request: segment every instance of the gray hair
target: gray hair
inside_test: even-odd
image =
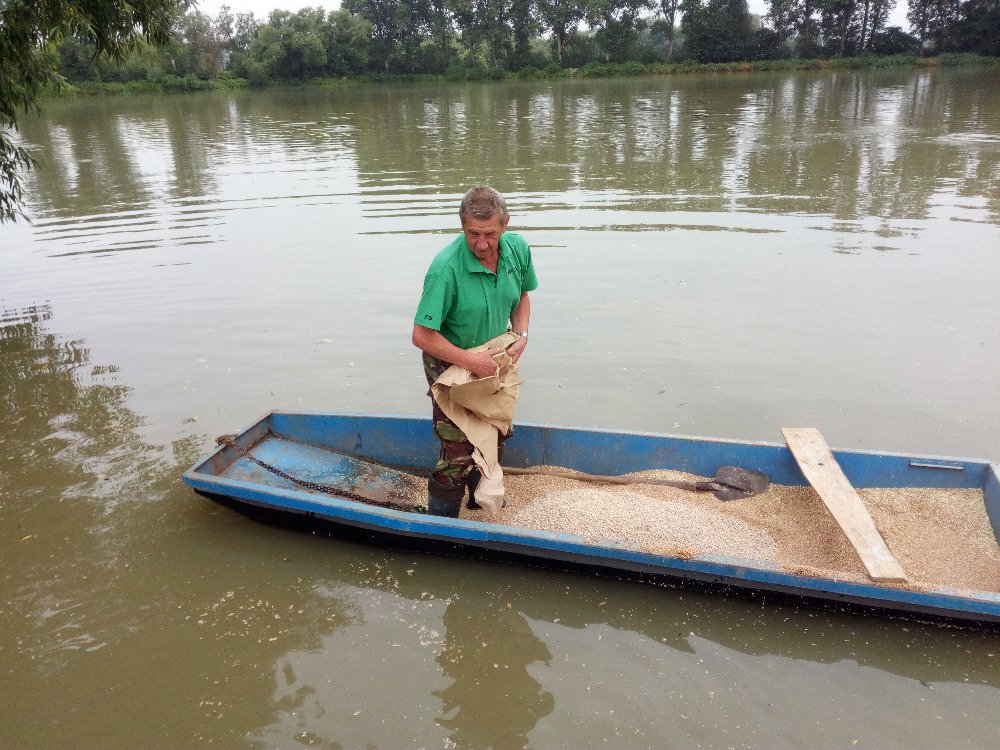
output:
[[[502,222],[506,222],[509,217],[509,213],[503,197],[493,188],[486,186],[477,186],[467,191],[462,199],[459,214],[461,220],[464,221],[468,217],[483,221],[488,220],[495,215],[499,215]]]

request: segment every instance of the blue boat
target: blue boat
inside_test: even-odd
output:
[[[669,557],[617,542],[479,521],[438,517],[392,507],[404,488],[403,471],[424,472],[437,456],[438,444],[425,417],[272,412],[186,471],[182,480],[199,493],[257,519],[312,527],[377,544],[536,564],[755,597],[798,600],[821,605],[919,619],[993,625],[1000,624],[1000,593],[949,589],[919,590],[791,573],[774,562],[717,556]],[[518,423],[505,451],[504,464],[516,467],[554,465],[592,474],[617,475],[652,469],[668,469],[711,477],[719,466],[732,465],[766,473],[775,484],[802,486],[808,484],[790,450],[785,445]],[[981,491],[994,536],[1000,535],[1000,466],[989,461],[837,450],[833,454],[854,487],[976,488]],[[384,499],[386,508],[350,498]],[[316,491],[331,486],[343,489],[338,496]],[[262,463],[278,469],[282,476],[262,467]]]

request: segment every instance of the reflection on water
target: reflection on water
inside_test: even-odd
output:
[[[0,718],[14,747],[184,747],[213,743],[228,747],[522,747],[806,746],[820,734],[839,747],[863,736],[879,747],[991,746],[997,733],[991,717],[1000,687],[992,635],[821,613],[544,571],[379,550],[251,523],[184,490],[176,475],[194,460],[194,436],[164,448],[144,443],[135,432],[144,419],[129,408],[118,366],[94,364],[86,342],[52,334],[57,317],[48,305],[0,315],[0,393],[5,429],[0,441],[0,506],[7,531],[0,539],[4,563],[1,666],[12,689],[0,704]],[[892,711],[872,711],[873,690]]]
[[[37,236],[60,247],[54,255],[115,252],[171,246],[210,244],[221,239],[219,229],[227,212],[254,210],[294,201],[327,201],[337,193],[321,192],[323,179],[313,180],[316,168],[338,169],[338,161],[349,161],[343,136],[350,126],[339,115],[325,116],[314,122],[290,123],[276,118],[268,104],[257,104],[257,97],[242,99],[219,97],[166,97],[153,110],[141,97],[109,110],[106,100],[62,103],[73,110],[70,117],[52,128],[24,126],[25,139],[43,155],[48,166],[31,174],[31,191]],[[297,183],[305,187],[290,194],[284,188]],[[51,109],[60,110],[59,101]]]
[[[0,444],[0,504],[7,530],[0,542],[7,584],[1,629],[8,643],[18,643],[18,651],[49,673],[61,671],[64,651],[97,652],[116,642],[135,624],[117,584],[128,569],[120,548],[125,541],[115,508],[125,486],[138,481],[154,497],[165,468],[159,453],[126,439],[137,418],[123,405],[128,389],[117,381],[115,368],[92,365],[84,342],[62,339],[46,330],[53,313],[48,305],[4,312],[0,323],[0,400],[3,428]],[[95,597],[102,600],[100,607],[93,607]]]
[[[142,100],[54,103],[52,121],[27,121],[23,134],[49,165],[31,175],[30,188],[39,235],[65,252],[112,252],[218,241],[225,213],[283,205],[331,205],[353,194],[367,218],[427,217],[452,213],[451,198],[467,184],[470,164],[481,178],[504,184],[516,214],[539,213],[535,227],[557,229],[548,217],[576,217],[570,227],[662,230],[675,224],[651,217],[688,214],[683,225],[699,227],[699,214],[728,213],[732,229],[779,225],[773,217],[820,216],[838,222],[817,228],[881,237],[883,246],[910,230],[907,220],[926,219],[940,206],[942,192],[955,197],[956,220],[1000,223],[1000,149],[994,132],[1000,115],[990,83],[959,74],[895,71],[806,75],[656,78],[625,81],[474,86],[372,87],[159,98],[155,109]]]
[[[254,524],[185,490],[178,475],[221,435],[274,408],[423,414],[426,390],[407,333],[427,260],[456,230],[455,199],[471,182],[494,181],[510,196],[515,223],[532,241],[540,276],[519,417],[531,421],[775,440],[781,424],[818,424],[834,445],[996,457],[1000,213],[1000,117],[995,72],[864,72],[458,85],[343,87],[53,102],[23,130],[47,164],[29,177],[34,225],[0,228],[0,555],[3,559],[0,668],[10,689],[0,707],[6,741],[17,747],[300,747],[618,747],[997,746],[995,636],[712,597],[585,577],[380,550]]]
[[[552,656],[547,646],[533,632],[525,617],[512,609],[510,603],[503,609],[483,598],[464,595],[450,602],[441,621],[446,631],[441,650],[436,660],[451,684],[436,693],[442,700],[442,715],[436,722],[449,731],[449,739],[455,748],[508,748],[529,746],[529,736],[540,719],[552,713],[555,700],[529,673],[528,667],[535,662],[550,663]]]
[[[959,737],[975,748],[992,744],[997,725],[963,718],[989,713],[1000,689],[1000,675],[984,655],[993,653],[994,634],[952,631],[899,622],[835,615],[766,603],[749,606],[742,601],[577,576],[436,557],[373,553],[365,560],[364,549],[328,540],[333,569],[319,575],[311,596],[337,598],[351,616],[333,623],[314,622],[316,636],[282,654],[260,678],[273,681],[275,718],[248,735],[265,747],[308,746],[540,747],[813,746],[819,734],[827,739],[821,746],[847,746],[863,737],[880,747],[933,747]],[[872,710],[873,689],[894,711]]]
[[[235,712],[238,725],[271,706],[267,685],[253,682],[259,658],[307,638],[314,622],[336,623],[343,615],[336,600],[300,598],[303,582],[293,571],[273,571],[263,583],[239,550],[225,545],[226,513],[215,527],[179,484],[178,474],[201,450],[195,437],[174,442],[168,450],[144,443],[135,432],[143,420],[126,405],[130,389],[118,381],[118,367],[94,364],[85,343],[51,334],[52,309],[43,307],[4,311],[0,319],[0,507],[6,532],[0,536],[0,557],[4,559],[0,627],[4,648],[5,698],[0,704],[0,719],[11,746],[187,746],[199,739],[221,739],[218,726],[191,726],[191,722]],[[246,642],[256,643],[249,657]]]
[[[993,654],[994,634],[950,631],[907,623],[835,615],[765,603],[748,606],[741,601],[569,575],[428,556],[395,555],[354,562],[355,547],[330,541],[342,564],[316,588],[316,595],[340,598],[352,613],[350,623],[280,657],[272,667],[278,718],[251,736],[266,746],[289,746],[294,741],[317,746],[363,747],[367,745],[439,747],[647,747],[690,746],[804,747],[815,745],[817,734],[828,738],[821,746],[847,746],[863,737],[879,746],[934,747],[959,733],[972,747],[989,746],[998,731],[994,722],[967,722],[963,717],[989,712],[1000,688],[1000,675],[984,654]],[[880,703],[897,707],[889,713],[870,707],[876,688]]]

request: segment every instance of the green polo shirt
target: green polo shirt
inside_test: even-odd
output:
[[[419,325],[438,331],[451,343],[464,349],[480,345],[507,330],[511,314],[519,302],[521,294],[538,288],[529,245],[519,234],[505,232],[500,237],[498,269],[495,274],[484,267],[471,251],[462,233],[434,258],[425,277],[422,294],[414,320]]]

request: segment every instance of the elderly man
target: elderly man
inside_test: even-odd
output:
[[[498,192],[488,187],[476,187],[466,193],[461,203],[459,215],[463,232],[434,258],[425,277],[422,294],[414,320],[412,342],[422,351],[426,377],[431,385],[453,364],[467,369],[477,378],[491,377],[499,367],[493,358],[500,350],[492,347],[478,352],[468,352],[510,329],[518,337],[506,350],[515,364],[527,345],[530,308],[528,293],[538,287],[529,246],[521,236],[507,231],[509,215],[505,202]],[[428,513],[456,517],[468,483],[470,489],[470,507],[477,507],[471,494],[480,478],[472,457],[474,448],[460,428],[444,414],[435,400],[433,408],[433,429],[441,444],[439,459],[429,480]]]

